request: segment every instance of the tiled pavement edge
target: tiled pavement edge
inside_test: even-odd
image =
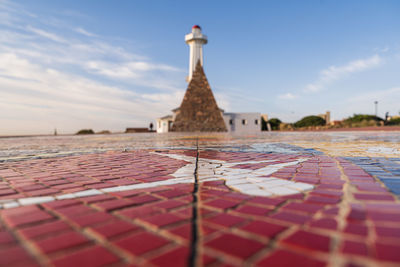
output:
[[[208,266],[241,266],[245,264],[264,266],[399,266],[400,259],[400,202],[379,179],[366,172],[358,162],[340,157],[332,157],[317,153],[266,153],[246,151],[238,152],[203,149],[197,150],[143,150],[123,152],[113,152],[0,163],[0,202],[5,203],[12,199],[43,196],[54,196],[97,189],[101,194],[76,197],[44,203],[0,210],[0,266],[73,266],[78,264],[84,266],[124,266],[129,265],[188,266],[191,255],[195,255],[194,264]],[[305,183],[313,187],[299,193],[286,195],[279,191],[269,191],[270,196],[259,196],[242,193],[249,189],[243,186],[238,191],[227,185],[228,178],[241,171],[226,173],[226,178],[206,181],[210,174],[201,173],[202,165],[198,169],[197,193],[194,183],[181,183],[141,189],[102,192],[103,188],[136,185],[176,179],[172,174],[188,165],[188,161],[167,156],[171,154],[195,158],[198,152],[198,159],[231,163],[228,168],[257,171],[271,164],[291,162],[299,158],[306,158],[306,161],[280,168],[265,177],[252,178],[264,182],[286,181],[288,190],[295,183]],[[193,172],[181,173],[182,177],[196,177]],[[193,237],[197,233],[197,244],[194,248]],[[198,199],[194,207],[194,195]]]

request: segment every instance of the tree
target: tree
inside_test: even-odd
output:
[[[383,123],[383,119],[379,117],[374,115],[362,114],[354,114],[353,116],[348,118],[343,121],[343,124],[348,127],[359,127],[376,126],[381,125],[379,124]]]
[[[314,126],[321,126],[326,125],[326,120],[318,116],[310,115],[312,116],[307,116],[298,121],[294,123],[294,127],[297,128],[307,127]]]
[[[282,122],[282,121],[277,118],[272,118],[267,122],[269,122],[272,130],[279,130],[279,127]]]
[[[77,135],[94,134],[94,131],[91,129],[81,129],[83,130],[79,130],[76,134]]]

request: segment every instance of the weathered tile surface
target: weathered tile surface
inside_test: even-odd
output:
[[[48,138],[43,143],[43,149],[32,148],[29,153],[18,147],[7,153],[5,147],[13,148],[10,140],[0,140],[1,155],[0,172],[0,266],[141,266],[189,266],[190,262],[206,266],[241,266],[245,264],[260,266],[395,266],[400,264],[400,208],[398,180],[400,176],[398,138],[392,134],[348,133],[315,135],[282,133],[274,136],[268,135],[250,138],[209,135],[194,137],[178,135],[161,138],[152,136],[138,137],[134,135],[107,137],[110,142],[101,151],[98,147],[105,139],[83,139],[75,144],[66,137],[62,140]],[[55,151],[63,141],[70,150]],[[31,139],[19,139],[29,150]]]

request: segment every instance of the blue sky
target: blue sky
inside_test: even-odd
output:
[[[261,112],[288,122],[293,122],[307,115],[323,113],[329,109],[334,119],[341,119],[356,113],[374,113],[374,101],[378,101],[378,115],[383,116],[386,111],[397,116],[400,110],[400,1],[153,1],[88,1],[0,0],[0,135],[17,134],[47,134],[57,128],[59,133],[73,133],[82,128],[92,128],[97,131],[102,130],[122,131],[127,127],[146,127],[158,117],[169,114],[171,109],[179,106],[187,86],[185,79],[188,70],[189,50],[183,39],[194,24],[199,24],[210,41],[204,48],[204,68],[220,107],[230,112]]]

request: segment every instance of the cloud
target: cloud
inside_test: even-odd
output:
[[[27,26],[27,30],[32,32],[42,37],[44,37],[53,41],[61,43],[66,43],[66,40],[63,38],[53,33],[51,33],[41,29],[35,28],[31,26]]]
[[[284,94],[278,95],[279,100],[280,99],[291,100],[297,98],[297,95],[295,95],[291,93],[286,93]]]
[[[76,28],[75,27],[75,31],[86,36],[91,37],[96,37],[97,35],[93,33],[89,32],[84,29],[80,27]]]
[[[87,69],[93,73],[97,73],[113,78],[136,78],[140,76],[142,72],[153,71],[157,70],[166,71],[182,71],[179,69],[171,66],[160,64],[153,64],[148,62],[138,61],[133,61],[121,63],[116,64],[116,63],[103,62],[99,61],[89,61],[86,65]]]
[[[145,55],[138,55],[120,46],[118,42],[90,33],[79,27],[67,23],[51,24],[44,24],[45,19],[40,15],[26,16],[27,11],[20,7],[8,6],[8,1],[0,1],[0,12],[6,10],[12,20],[12,27],[0,27],[0,89],[0,109],[3,115],[0,119],[0,124],[8,127],[0,127],[0,135],[51,133],[56,127],[59,133],[73,133],[82,128],[91,128],[98,130],[122,131],[129,126],[144,127],[157,118],[167,114],[179,105],[186,86],[182,69],[156,61]]]
[[[378,54],[373,56],[365,59],[361,59],[349,62],[345,65],[341,66],[331,66],[328,68],[321,71],[318,79],[314,82],[307,85],[304,90],[306,92],[317,92],[322,90],[333,82],[348,76],[353,73],[361,72],[378,66],[382,64],[383,60]]]
[[[65,132],[70,132],[85,127],[91,127],[97,129],[121,130],[125,127],[131,125],[147,126],[147,123],[162,115],[178,105],[183,91],[172,94],[159,95],[155,94],[141,94],[113,86],[107,86],[92,80],[79,76],[65,73],[52,69],[47,69],[12,54],[0,54],[0,83],[3,89],[0,93],[0,104],[3,114],[9,114],[5,120],[9,122],[12,117],[13,123],[7,125],[14,127],[5,130],[0,134],[12,134],[17,128],[19,132],[32,133],[43,133],[44,127],[49,133],[54,126]]]

